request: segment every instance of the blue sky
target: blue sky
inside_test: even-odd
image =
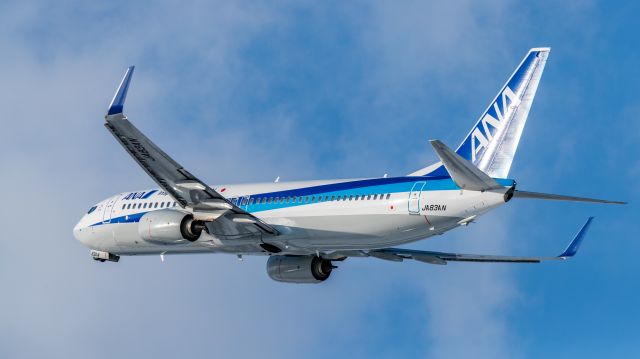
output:
[[[640,115],[636,4],[632,2],[535,2],[459,1],[303,2],[202,1],[188,2],[0,2],[0,99],[3,117],[0,139],[3,196],[0,257],[0,357],[193,357],[320,357],[335,356],[364,357],[556,357],[632,356],[638,353],[638,248],[635,226],[638,220]],[[427,140],[435,137],[455,147],[530,47],[553,47],[511,173],[521,189],[628,200],[626,207],[514,200],[473,225],[438,238],[413,244],[413,248],[481,253],[553,255],[560,252],[588,215],[597,218],[578,256],[570,262],[523,266],[454,264],[444,267],[356,258],[342,263],[329,281],[317,286],[285,285],[271,281],[264,271],[264,257],[247,258],[242,262],[225,255],[170,256],[163,264],[157,257],[123,258],[119,264],[95,264],[70,230],[89,205],[119,191],[149,188],[154,184],[119,147],[102,126],[104,111],[127,65],[138,65],[127,103],[127,115],[158,144],[199,177],[215,183],[354,177],[406,174],[436,160]]]

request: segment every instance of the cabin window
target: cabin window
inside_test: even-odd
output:
[[[161,202],[160,204],[160,208],[164,208],[165,202]]]
[[[264,204],[266,203],[267,199],[267,197],[262,197],[261,203]]]
[[[143,208],[147,208],[147,203],[144,203],[143,206]]]
[[[242,205],[247,205],[248,201],[248,200],[246,197],[242,199]]]
[[[122,206],[122,210],[124,210],[126,206],[126,204],[123,204]]]
[[[353,195],[350,195],[349,197],[349,201],[353,200]]]
[[[387,194],[386,197],[387,200],[390,199],[390,194]]]
[[[367,200],[371,200],[371,195],[368,195],[367,198]]]
[[[158,207],[158,203],[157,201],[154,205],[154,208],[157,208]]]
[[[249,205],[252,205],[254,202],[254,198],[251,198],[249,201]]]
[[[89,214],[95,211],[97,207],[98,206],[94,206],[90,208],[87,212],[87,214]]]

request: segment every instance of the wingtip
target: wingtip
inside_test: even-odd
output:
[[[133,65],[128,67],[126,72],[112,100],[109,106],[107,113],[108,116],[119,114],[123,112],[123,108],[129,86],[135,67]]]
[[[595,217],[591,216],[587,220],[567,247],[563,253],[558,256],[559,258],[566,259],[574,256],[577,252],[592,222]]]

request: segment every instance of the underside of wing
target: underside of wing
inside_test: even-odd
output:
[[[391,248],[363,251],[338,251],[326,257],[329,259],[335,259],[347,257],[372,257],[385,260],[400,262],[406,259],[410,259],[431,264],[445,265],[450,261],[467,262],[510,263],[538,263],[542,261],[553,260],[561,260],[573,257],[576,253],[593,219],[591,216],[581,228],[567,247],[559,256],[541,257],[488,255],[468,254],[441,252],[416,250],[397,248]]]

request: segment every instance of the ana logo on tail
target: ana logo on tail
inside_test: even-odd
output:
[[[476,159],[487,147],[489,142],[494,137],[489,127],[489,125],[494,128],[493,133],[495,133],[501,129],[504,125],[504,119],[509,117],[512,113],[512,112],[521,102],[517,95],[507,86],[498,98],[502,100],[502,110],[501,110],[497,100],[493,103],[492,108],[495,113],[495,117],[491,115],[491,107],[474,130],[471,137],[471,148],[472,162],[476,164]]]
[[[476,122],[455,151],[460,156],[473,164],[491,177],[506,178],[508,174],[543,71],[550,48],[532,48],[528,52]],[[436,163],[409,174],[413,176],[445,176],[450,175],[440,163]]]

